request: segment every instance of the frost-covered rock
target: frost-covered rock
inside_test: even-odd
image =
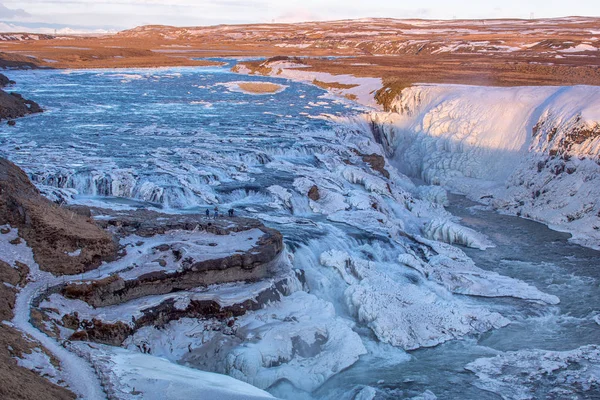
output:
[[[477,387],[497,394],[507,400],[524,400],[548,398],[555,399],[592,399],[600,392],[600,348],[596,345],[590,345],[569,351],[559,351],[527,350],[503,353],[493,358],[481,358],[467,365],[466,369],[475,373],[478,379],[475,383]]]
[[[151,327],[143,328],[125,343],[133,349],[139,344],[146,343],[153,353],[197,368],[226,374],[261,388],[267,388],[282,380],[287,380],[296,387],[308,392],[315,390],[330,377],[355,363],[366,351],[359,336],[353,332],[351,323],[336,316],[332,305],[304,292],[297,292],[264,309],[239,317],[233,327],[215,329],[215,322],[184,319],[172,322],[160,330]]]

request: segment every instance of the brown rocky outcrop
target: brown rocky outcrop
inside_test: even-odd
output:
[[[43,197],[20,168],[6,159],[0,159],[0,225],[8,224],[19,229],[19,234],[33,250],[35,259],[41,269],[58,275],[79,273],[96,268],[104,260],[114,259],[117,252],[117,245],[110,234],[98,227],[92,220],[60,207]]]
[[[19,93],[8,93],[2,90],[0,90],[0,120],[7,119],[11,120],[31,114],[43,112],[42,108],[34,101],[25,99]],[[3,74],[0,74],[0,88],[2,88],[15,83]]]
[[[143,310],[143,316],[133,320],[131,326],[121,321],[110,323],[94,319],[90,321],[80,319],[77,313],[65,315],[59,323],[65,327],[76,331],[69,340],[82,340],[117,346],[121,346],[125,339],[143,327],[148,326],[163,326],[172,321],[187,318],[209,319],[214,318],[224,321],[243,315],[247,312],[261,309],[267,303],[280,300],[282,296],[289,295],[289,289],[290,279],[297,279],[304,283],[304,277],[302,271],[295,271],[295,277],[286,276],[274,281],[272,285],[246,299],[234,304],[223,306],[214,300],[190,300],[189,304],[184,308],[177,306],[175,299],[168,299],[157,305]]]
[[[3,88],[10,85],[15,84],[15,82],[11,80],[3,74],[0,74],[0,88]]]
[[[362,159],[365,163],[369,164],[372,169],[382,174],[384,177],[389,178],[390,176],[389,172],[385,168],[385,158],[382,156],[374,153],[374,154],[367,155],[361,154]]]
[[[315,185],[314,185],[309,189],[308,196],[309,198],[314,201],[318,201],[320,198],[320,194],[317,186]]]
[[[163,294],[216,284],[239,281],[258,281],[272,276],[272,271],[278,264],[278,257],[283,249],[283,242],[281,234],[275,230],[261,226],[260,229],[264,234],[250,251],[239,253],[235,253],[223,258],[196,261],[191,257],[184,257],[181,261],[181,269],[175,272],[157,271],[146,273],[134,279],[126,280],[117,275],[87,283],[75,283],[65,285],[60,293],[67,298],[83,300],[95,307],[100,307],[118,304],[134,299],[146,296]],[[140,232],[161,232],[166,226],[153,225],[141,229]],[[212,224],[203,228],[212,229],[219,232],[225,228]],[[231,229],[245,228],[250,229],[247,225],[237,225]],[[167,252],[172,251],[167,245],[163,250]],[[200,227],[197,222],[193,227]],[[120,228],[127,229],[126,225]]]
[[[34,101],[24,99],[19,93],[8,93],[0,90],[0,120],[5,119],[12,119],[22,117],[30,114],[42,112],[42,108]]]
[[[389,179],[390,177],[389,171],[385,170],[385,157],[375,153],[371,154],[364,154],[355,149],[351,150],[361,158],[363,162],[369,165],[372,170],[378,172],[384,176],[384,177]],[[382,141],[382,132],[379,131],[379,126],[372,121],[372,125],[371,127],[375,138],[378,143],[385,145]],[[375,132],[378,132],[376,136]]]

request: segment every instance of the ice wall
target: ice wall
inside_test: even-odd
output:
[[[579,243],[597,248],[600,237],[600,110],[600,88],[589,86],[559,87],[477,87],[457,85],[419,85],[405,89],[393,104],[394,113],[371,113],[368,128],[384,147],[392,164],[404,173],[467,195],[473,199],[491,204],[497,209],[544,222],[557,229],[571,232]]]

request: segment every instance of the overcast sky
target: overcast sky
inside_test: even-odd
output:
[[[0,0],[0,26],[41,27],[48,29],[67,27],[79,29],[124,29],[147,24],[160,24],[184,26],[238,23],[289,22],[374,17],[443,19],[462,18],[501,18],[505,17],[528,18],[533,13],[536,18],[568,16],[600,16],[600,0],[466,0],[462,1],[434,0],[406,1],[390,0],[217,0],[212,1],[204,0]]]

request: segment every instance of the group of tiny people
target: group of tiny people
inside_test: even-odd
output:
[[[216,206],[215,206],[213,211],[213,215],[214,219],[216,219],[220,216],[219,212],[219,208]],[[228,216],[230,217],[234,217],[235,211],[232,207],[228,211]],[[207,218],[210,218],[210,210],[208,209],[206,209],[205,213]]]

